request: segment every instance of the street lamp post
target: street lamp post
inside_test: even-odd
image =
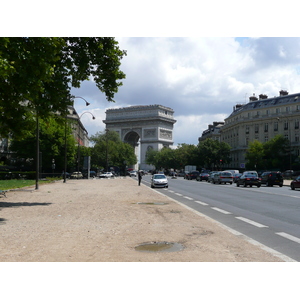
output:
[[[65,154],[64,161],[64,181],[62,182],[66,183],[66,178],[67,162],[67,114],[65,117],[65,141],[64,150]],[[89,106],[90,104],[87,100],[82,97],[75,96],[71,96],[71,99],[74,99],[79,98],[85,101],[86,102],[86,106]]]

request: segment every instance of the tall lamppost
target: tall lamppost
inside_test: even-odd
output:
[[[106,172],[110,171],[108,169],[108,134],[109,130],[107,129],[105,129],[106,135]]]
[[[62,182],[66,183],[66,178],[67,162],[67,114],[65,117],[65,141],[64,150],[65,154],[64,161],[64,181]],[[90,105],[90,103],[85,99],[83,97],[71,96],[71,99],[79,98],[85,101],[86,102],[86,106]]]

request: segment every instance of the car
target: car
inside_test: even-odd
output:
[[[79,179],[83,178],[83,174],[80,172],[73,172],[70,177],[72,179]]]
[[[130,177],[137,177],[137,172],[135,171],[130,171],[129,174]]]
[[[282,173],[278,171],[279,172],[273,171],[267,171],[263,173],[262,172],[261,179],[261,184],[266,184],[264,185],[272,187],[274,185],[279,185],[279,187],[282,187],[283,185],[283,177]]]
[[[215,173],[212,179],[212,183],[220,183],[218,184],[224,183],[224,184],[228,183],[232,184],[233,182],[233,176],[231,172],[223,171]]]
[[[178,172],[177,175],[179,177],[185,177],[185,174],[187,173],[183,172]]]
[[[190,180],[197,179],[197,175],[198,177],[200,173],[199,171],[192,171],[188,173],[187,172],[185,179]]]
[[[290,186],[292,190],[295,190],[296,188],[300,188],[300,176],[296,177],[295,179],[291,181]]]
[[[114,174],[111,172],[105,172],[99,175],[101,176],[98,177],[103,178],[110,178],[114,177]]]
[[[152,174],[151,181],[151,188],[160,187],[168,188],[168,181],[167,177],[163,174],[154,174],[153,176]]]
[[[201,173],[197,176],[196,180],[198,181],[202,181],[203,180],[208,181],[209,175],[208,173]]]
[[[215,173],[219,172],[217,171],[212,171],[209,173],[208,182],[212,182],[212,179]]]
[[[239,187],[241,185],[243,185],[245,187],[249,186],[252,187],[254,185],[258,187],[258,189],[261,185],[261,181],[257,174],[256,175],[251,173],[244,172],[238,179],[236,182],[236,186]]]

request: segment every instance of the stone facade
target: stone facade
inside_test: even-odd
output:
[[[280,97],[269,98],[265,95],[259,95],[259,99],[253,95],[248,103],[243,105],[241,104],[235,106],[233,111],[230,116],[225,119],[225,124],[220,130],[221,141],[228,143],[231,147],[231,155],[232,163],[229,167],[238,169],[243,168],[246,162],[245,157],[246,151],[250,142],[257,140],[263,143],[269,141],[277,135],[281,134],[289,140],[291,145],[292,153],[299,156],[300,152],[300,93],[288,95],[287,91],[280,91]]]
[[[140,162],[139,168],[147,170],[149,169],[153,169],[153,166],[146,164],[145,160],[146,154],[149,149],[159,150],[165,147],[173,146],[173,126],[176,121],[173,116],[174,112],[172,109],[161,105],[141,105],[137,106],[132,106],[123,108],[109,109],[106,112],[106,120],[102,120],[106,125],[106,129],[118,132],[121,140],[130,144],[135,148],[136,154],[139,158]],[[138,164],[133,168],[138,169]]]

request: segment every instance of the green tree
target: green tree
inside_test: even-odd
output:
[[[204,167],[209,168],[214,167],[218,168],[222,166],[222,164],[228,164],[230,161],[230,146],[226,143],[222,142],[218,142],[220,141],[209,138],[208,138],[198,144],[198,148],[197,152],[199,160],[198,163],[203,165]]]
[[[187,165],[197,165],[197,146],[196,146],[192,144],[188,144],[182,143],[183,144],[179,144],[178,147],[174,150],[175,156],[175,163],[173,168],[180,169],[185,169],[183,168]]]
[[[265,156],[264,151],[264,147],[263,143],[259,142],[258,140],[254,140],[254,141],[249,143],[249,146],[246,153],[245,158],[247,162],[246,164],[246,168],[249,169],[256,169],[261,170],[265,169],[265,165],[264,158]]]
[[[36,117],[46,118],[53,113],[59,113],[64,116],[67,114],[67,106],[71,104],[72,98],[70,92],[72,87],[79,88],[82,81],[88,80],[91,76],[100,91],[104,92],[108,101],[113,101],[114,95],[122,84],[121,80],[125,78],[125,74],[119,69],[121,60],[126,52],[119,49],[118,44],[114,38],[104,37],[31,37],[0,37],[0,136],[7,137],[12,134],[16,137],[22,138],[31,129]]]
[[[54,172],[60,172],[64,170],[65,137],[65,127],[61,126],[60,122],[57,122],[57,118],[48,118],[46,121],[41,119],[40,126],[40,151],[42,154],[42,160],[41,164],[44,171],[50,171],[52,166],[52,159],[54,159],[56,167]],[[33,132],[22,139],[13,139],[11,143],[10,150],[15,152],[15,157],[20,160],[31,162],[31,166],[33,169],[33,160],[35,156],[35,136]],[[75,140],[72,134],[72,130],[70,124],[66,127],[67,133],[67,159],[69,167],[74,165],[74,158],[76,153]]]
[[[276,135],[274,138],[267,142],[263,144],[264,152],[264,156],[266,164],[266,168],[271,169],[279,169],[283,170],[285,169],[289,169],[290,162],[291,156],[291,152],[290,143],[288,139],[287,139],[282,135]]]
[[[112,166],[116,166],[120,168],[120,169],[124,169],[125,163],[129,165],[133,165],[137,163],[137,159],[133,147],[126,143],[122,142],[117,132],[113,131],[109,131],[105,132],[99,132],[94,135],[90,138],[94,145],[91,149],[91,159],[92,167],[95,168],[106,169],[107,165]]]

